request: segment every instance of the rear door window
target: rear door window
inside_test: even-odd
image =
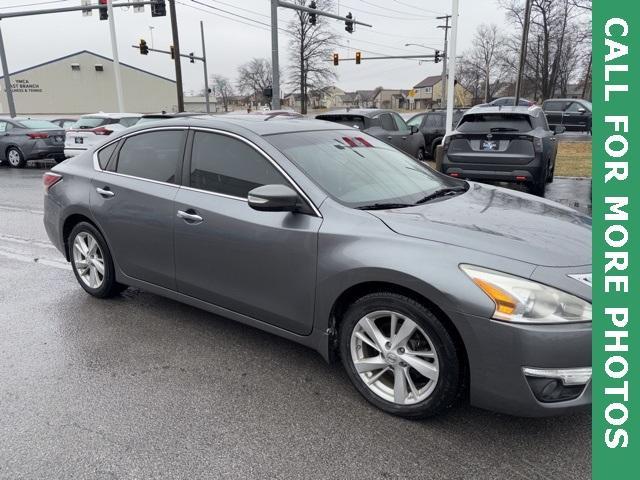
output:
[[[105,147],[98,152],[98,162],[101,169],[105,170],[110,159],[117,147],[118,143],[119,142],[115,142]]]
[[[182,160],[186,135],[186,130],[165,130],[139,134],[127,138],[119,152],[117,161],[116,172],[123,174],[146,179],[169,183],[178,183],[176,180],[177,170]]]
[[[543,110],[548,111],[562,111],[566,108],[567,102],[563,101],[546,101],[543,105]]]
[[[472,114],[464,116],[458,126],[457,131],[464,133],[488,133],[493,131],[514,132],[526,132],[531,130],[532,126],[528,115],[520,115],[493,113],[485,114]]]

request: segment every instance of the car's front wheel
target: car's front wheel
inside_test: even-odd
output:
[[[351,305],[343,316],[339,331],[339,339],[341,359],[350,379],[359,392],[371,403],[388,413],[410,418],[420,418],[435,415],[454,404],[461,389],[463,378],[459,355],[452,337],[436,315],[423,305],[408,297],[393,292],[378,292],[362,297]]]
[[[416,157],[418,161],[422,162],[426,160],[426,154],[424,148],[420,147],[418,150]]]
[[[74,227],[68,239],[72,267],[77,280],[86,292],[96,297],[103,298],[114,296],[127,287],[117,283],[115,277],[115,270],[111,254],[102,234],[92,225],[86,222],[81,222]]]
[[[6,152],[6,157],[8,162],[11,167],[16,168],[23,168],[26,164],[26,160],[22,152],[16,147],[10,147]]]

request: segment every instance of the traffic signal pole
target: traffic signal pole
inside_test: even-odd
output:
[[[7,101],[10,113],[10,115],[12,118],[16,116],[16,112],[14,100],[13,95],[11,89],[11,84],[10,77],[7,64],[7,60],[2,33],[1,26],[0,27],[0,58],[3,71],[5,91],[7,96]]]
[[[452,0],[452,14],[451,37],[449,50],[446,54],[449,58],[448,67],[447,90],[446,123],[446,134],[450,134],[452,130],[453,116],[453,111],[455,100],[455,82],[456,60],[456,55],[458,24],[459,0]]]
[[[121,72],[119,58],[116,33],[113,4],[113,0],[107,0],[108,17],[110,32],[110,37],[112,50],[112,54],[114,66],[114,73],[118,108],[118,112],[125,112],[124,100],[121,76]]]
[[[204,75],[205,90],[206,108],[207,113],[210,113],[210,99],[209,92],[208,73],[206,57],[206,53],[205,42],[203,21],[200,21],[201,36],[202,44],[202,52]]]
[[[372,27],[372,25],[357,21],[350,15],[345,17],[316,9],[279,0],[271,0],[271,25],[272,47],[272,109],[279,109],[281,105],[280,100],[279,58],[278,43],[278,25],[277,12],[279,7],[305,12],[319,16],[323,16],[343,21],[347,24],[351,24],[351,34],[353,30],[353,25],[357,24],[368,27]]]
[[[175,54],[174,62],[176,78],[177,100],[177,106],[178,112],[184,112],[184,98],[182,77],[179,42],[177,19],[176,11],[175,0],[168,0],[169,2],[173,43]]]

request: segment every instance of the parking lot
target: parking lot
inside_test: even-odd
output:
[[[115,300],[93,299],[80,288],[63,258],[48,242],[42,224],[42,168],[12,169],[0,166],[0,356],[0,478],[337,478],[582,479],[590,477],[591,415],[538,419],[513,418],[461,405],[443,417],[417,422],[388,416],[366,402],[350,384],[340,365],[327,365],[316,353],[296,344],[158,296],[131,289]],[[588,181],[557,179],[550,187],[548,196],[590,208]]]

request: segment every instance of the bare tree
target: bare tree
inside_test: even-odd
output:
[[[261,103],[265,103],[268,99],[264,95],[264,89],[272,86],[272,75],[271,62],[264,58],[253,58],[252,60],[242,65],[238,69],[238,77],[236,83],[238,90],[243,94],[252,96],[254,101]]]
[[[316,26],[309,24],[309,14],[302,11],[296,11],[293,19],[289,24],[288,28],[290,36],[289,49],[291,64],[289,71],[289,83],[294,89],[299,89],[301,97],[301,114],[307,114],[307,100],[309,91],[318,90],[325,87],[338,77],[329,66],[329,60],[335,44],[335,37],[326,18],[322,16],[316,16]],[[333,9],[333,0],[316,0],[318,10],[329,11]],[[292,3],[304,6],[306,2],[305,0],[296,0]]]
[[[500,74],[504,69],[502,62],[502,48],[503,40],[501,36],[498,32],[498,27],[494,24],[482,24],[478,26],[473,39],[473,47],[463,55],[463,60],[467,63],[469,67],[474,68],[479,71],[483,89],[483,95],[485,103],[489,101],[494,91],[499,85],[501,76]]]
[[[468,53],[465,53],[457,63],[456,68],[456,79],[465,89],[473,94],[472,104],[474,105],[480,102],[480,94],[482,86],[482,75],[479,69],[474,64],[472,60],[468,57]]]
[[[210,77],[210,82],[212,86],[212,93],[218,98],[222,100],[225,112],[228,112],[229,98],[231,96],[234,94],[234,89],[232,84],[228,77],[219,74],[215,74]]]
[[[591,35],[590,25],[585,20],[585,15],[591,9],[587,0],[532,0],[530,33],[523,76],[524,91],[537,99],[545,99],[554,96],[558,91],[565,90],[570,81],[575,81],[579,69],[585,63],[573,61],[584,57],[589,48]],[[499,4],[506,10],[508,18],[522,28],[524,17],[524,3],[519,0],[499,0]],[[505,47],[508,51],[505,63],[509,68],[513,76],[517,70],[517,57],[520,45],[519,32],[505,40]]]

